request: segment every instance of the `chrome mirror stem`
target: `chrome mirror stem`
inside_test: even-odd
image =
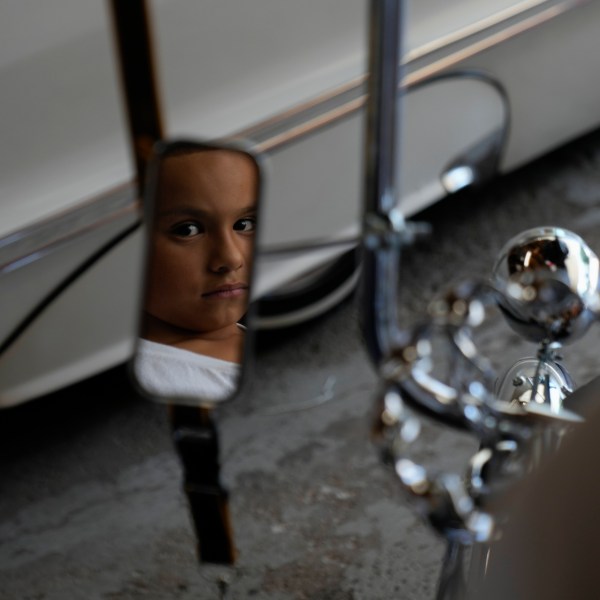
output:
[[[399,68],[402,44],[401,20],[403,3],[396,0],[372,0],[370,4],[370,44],[365,166],[365,197],[363,231],[363,257],[364,265],[362,287],[363,332],[371,358],[377,366],[382,357],[388,354],[393,345],[393,341],[400,335],[396,306],[396,298],[400,252],[406,229],[402,215],[397,211],[396,166],[398,162],[398,90],[400,79]]]

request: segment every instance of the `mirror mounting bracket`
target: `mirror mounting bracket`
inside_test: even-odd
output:
[[[170,412],[172,431],[172,439],[180,458],[184,473],[184,488],[188,501],[198,543],[198,556],[201,562],[230,565],[234,563],[236,554],[233,541],[233,535],[228,504],[228,492],[220,482],[219,447],[217,430],[209,408],[171,405]]]

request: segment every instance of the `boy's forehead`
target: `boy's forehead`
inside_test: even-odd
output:
[[[254,206],[256,202],[258,175],[254,161],[241,152],[225,150],[204,150],[204,151],[185,153],[168,156],[161,164],[158,191],[159,214],[184,205],[199,208],[208,203],[216,201],[240,209]]]
[[[179,154],[168,156],[162,161],[160,169],[160,181],[169,185],[175,185],[179,183],[199,185],[215,185],[256,186],[258,174],[254,162],[246,155],[240,152],[225,150],[210,150],[190,153]]]
[[[230,172],[238,172],[248,177],[252,177],[256,176],[256,170],[254,160],[244,153],[239,151],[224,149],[210,149],[206,150],[179,152],[167,156],[163,159],[162,166],[163,170],[174,171],[196,170],[204,172],[213,172],[219,174],[224,174]]]

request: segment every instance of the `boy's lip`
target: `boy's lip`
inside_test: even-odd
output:
[[[203,293],[201,297],[208,298],[233,298],[241,296],[245,293],[248,288],[247,284],[242,283],[238,282],[239,283],[226,284],[218,287],[213,290]]]

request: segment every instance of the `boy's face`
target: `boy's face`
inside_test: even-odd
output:
[[[258,180],[257,168],[252,159],[242,153],[228,150],[205,150],[167,157],[160,167],[156,215],[151,236],[151,265],[149,271],[145,310],[162,328],[209,334],[236,324],[247,310],[249,280],[256,222],[256,199]]]

